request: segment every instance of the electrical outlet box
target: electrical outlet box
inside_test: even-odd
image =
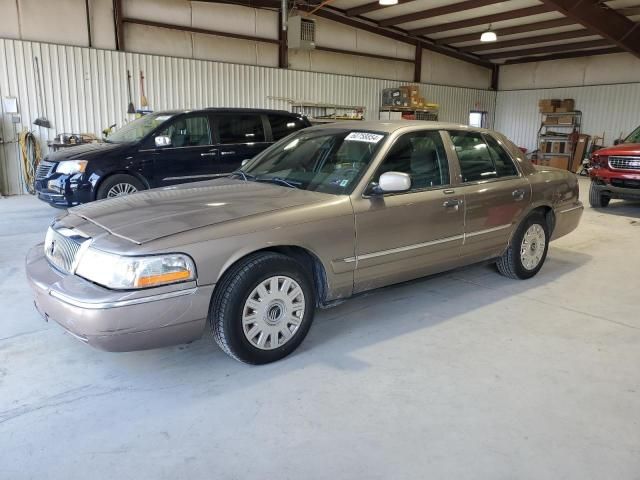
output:
[[[308,18],[304,18],[300,16],[291,16],[288,20],[288,34],[287,32],[288,47],[292,49],[303,50],[311,50],[315,48],[315,30],[316,26],[314,20]]]

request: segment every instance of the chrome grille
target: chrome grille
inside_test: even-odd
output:
[[[640,170],[640,157],[622,156],[624,157],[616,156],[610,156],[609,159],[609,164],[612,168],[616,169],[633,170]]]
[[[45,161],[41,161],[38,165],[36,171],[36,180],[41,180],[49,176],[52,172],[56,164],[57,163]]]
[[[75,259],[81,247],[83,242],[89,240],[77,234],[72,230],[66,229],[55,230],[50,226],[45,237],[44,248],[45,256],[52,265],[58,269],[66,273],[72,272]]]

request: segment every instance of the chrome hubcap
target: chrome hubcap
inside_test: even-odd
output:
[[[127,183],[118,183],[110,188],[107,194],[108,198],[121,196],[128,195],[134,193],[138,191],[134,185]]]
[[[526,231],[523,238],[520,251],[521,261],[525,269],[532,270],[538,266],[543,256],[546,243],[546,236],[543,228],[538,224],[533,224]]]
[[[254,346],[262,350],[271,350],[283,346],[295,335],[303,320],[305,309],[305,299],[303,291],[299,284],[292,278],[278,275],[268,278],[256,286],[246,299],[242,312],[242,322],[243,332],[248,341]]]

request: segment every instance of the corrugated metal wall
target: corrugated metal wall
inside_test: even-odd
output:
[[[139,71],[144,71],[146,93],[152,110],[225,106],[290,109],[285,101],[266,98],[271,96],[318,102],[366,106],[368,119],[378,119],[380,93],[383,88],[397,86],[398,82],[368,78],[280,69],[74,47],[32,42],[0,39],[0,61],[4,66],[0,71],[0,97],[17,96],[22,122],[15,127],[18,131],[26,128],[34,131],[44,145],[58,133],[64,132],[100,134],[103,128],[114,123],[121,125],[127,120],[127,70],[131,70],[134,104],[139,105]],[[483,90],[422,84],[420,89],[426,98],[441,105],[440,120],[467,123],[469,110],[478,109],[489,111],[489,121],[493,124],[495,92]],[[0,154],[0,187],[5,194],[21,193],[22,185],[13,126],[10,117],[3,112],[0,134],[5,142]],[[50,131],[31,124],[41,113],[37,108],[34,68],[34,57],[41,61],[46,112],[53,126]]]
[[[614,139],[619,137],[620,133],[627,134],[640,123],[640,83],[633,84],[603,85],[563,88],[527,90],[499,91],[497,95],[495,124],[495,128],[505,134],[517,144],[532,150],[536,149],[537,135],[541,120],[538,108],[538,100],[548,98],[575,98],[576,109],[582,111],[582,133],[601,136],[605,132],[605,144],[611,145]]]

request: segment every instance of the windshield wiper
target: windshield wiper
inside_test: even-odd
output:
[[[290,188],[299,188],[303,184],[299,182],[292,182],[280,177],[255,177],[255,181],[262,182],[277,183],[286,186]]]
[[[256,180],[256,177],[250,174],[248,174],[242,170],[236,170],[231,173],[231,176],[236,175],[238,175],[242,177],[244,181]]]

